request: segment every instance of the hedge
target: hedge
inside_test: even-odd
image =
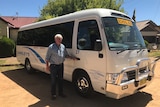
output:
[[[4,36],[0,39],[0,58],[9,57],[14,55],[15,46],[15,42],[12,40]]]

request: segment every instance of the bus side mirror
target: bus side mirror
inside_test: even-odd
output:
[[[95,45],[95,50],[97,51],[101,51],[102,49],[102,44],[101,40],[97,39],[99,40],[96,40]]]

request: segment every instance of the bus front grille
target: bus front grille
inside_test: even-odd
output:
[[[136,71],[134,70],[127,72],[128,80],[132,80],[136,78],[135,75],[136,77]],[[139,76],[140,75],[146,72],[147,67],[142,67],[144,68],[140,68],[138,72]]]

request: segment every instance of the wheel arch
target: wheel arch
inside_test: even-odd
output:
[[[33,69],[32,64],[29,58],[27,56],[25,59],[25,63],[24,64],[25,68],[28,73],[33,73],[34,71],[34,67]],[[29,68],[26,66],[29,65]]]
[[[74,78],[75,79],[77,75],[82,74],[86,74],[84,75],[88,76],[89,79],[93,90],[94,90],[93,85],[92,87],[92,82],[90,76],[87,72],[86,70],[79,68],[78,68],[74,70],[72,76],[72,82],[74,82]]]
[[[30,62],[29,58],[27,56],[25,59],[25,64],[27,60]]]

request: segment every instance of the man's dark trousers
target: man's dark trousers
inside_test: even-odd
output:
[[[58,93],[61,94],[63,94],[63,76],[64,64],[62,63],[63,64],[55,65],[57,64],[52,64],[50,65],[51,79],[51,93],[52,95],[56,95],[56,84],[58,80],[58,91],[59,89]]]

